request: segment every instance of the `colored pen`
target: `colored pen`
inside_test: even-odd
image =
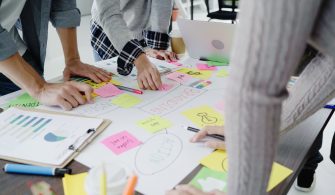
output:
[[[223,135],[215,134],[209,134],[206,136],[218,139],[222,141],[225,141],[225,137]],[[193,132],[198,132],[201,130],[196,128],[191,127],[187,127],[186,129]]]
[[[135,189],[137,182],[138,178],[135,174],[130,177],[129,178],[126,186],[124,190],[122,195],[134,195]]]
[[[325,105],[324,108],[331,109],[335,109],[335,105]]]
[[[118,89],[126,91],[131,92],[138,94],[143,94],[143,91],[136,89],[126,87],[118,85],[115,85]]]
[[[3,168],[4,172],[9,173],[25,174],[32,175],[37,175],[56,176],[64,176],[64,174],[71,174],[72,170],[67,168],[55,168],[39,166],[28,165],[18,164],[5,164],[5,165]]]
[[[107,188],[106,177],[106,173],[104,165],[103,164],[102,171],[100,178],[100,195],[107,195]]]

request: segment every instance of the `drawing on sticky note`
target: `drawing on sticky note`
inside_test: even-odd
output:
[[[138,140],[128,132],[127,131],[123,131],[108,137],[101,142],[108,148],[113,151],[113,153],[117,154],[118,155],[131,149],[141,144],[142,143]]]
[[[141,146],[137,151],[135,158],[135,167],[138,172],[144,175],[153,175],[158,173],[166,169],[176,161],[180,154],[183,148],[183,144],[181,139],[177,136],[173,134],[165,132],[166,133],[157,134],[153,136],[146,141]]]
[[[198,116],[200,117],[202,122],[205,124],[215,124],[218,120],[217,118],[212,116],[208,116],[208,113],[204,112],[199,112],[201,113],[197,113],[197,117]]]

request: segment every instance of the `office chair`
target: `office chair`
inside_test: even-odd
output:
[[[219,9],[218,11],[210,12],[209,7],[209,0],[205,0],[205,2],[207,10],[208,15],[206,16],[209,17],[211,21],[211,19],[227,20],[231,20],[233,24],[237,17],[237,12],[234,10],[238,8],[238,5],[236,4],[238,0],[228,0],[231,1],[231,5],[227,4],[227,0],[218,0]],[[230,10],[232,11],[226,11],[221,9],[226,8],[232,9]]]

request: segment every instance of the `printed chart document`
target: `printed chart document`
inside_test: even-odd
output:
[[[76,153],[94,137],[107,126],[103,119],[66,115],[39,111],[25,110],[17,108],[11,108],[0,114],[0,158],[3,159],[24,163],[58,167],[62,167],[73,158],[75,153]]]

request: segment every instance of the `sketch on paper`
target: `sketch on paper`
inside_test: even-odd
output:
[[[207,112],[200,112],[202,113],[197,113],[197,116],[201,118],[201,121],[205,124],[215,124],[218,120],[219,119],[213,116],[209,116]]]
[[[171,133],[163,132],[165,133],[156,134],[143,143],[137,151],[135,157],[135,167],[137,171],[141,174],[146,175],[153,175],[160,172],[164,170],[174,163],[179,156],[183,148],[183,144],[181,139],[177,136]]]

